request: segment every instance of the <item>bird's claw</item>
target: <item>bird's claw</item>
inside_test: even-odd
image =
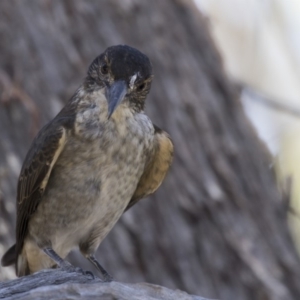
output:
[[[76,270],[73,270],[77,273],[79,273],[83,275],[88,275],[92,277],[92,279],[96,279],[95,278],[94,274],[90,271],[86,271],[79,267],[78,267],[73,268]]]
[[[75,267],[72,265],[68,263],[69,264],[65,264],[62,266],[62,270],[63,270],[69,273],[79,273],[83,275],[89,275],[93,278],[91,279],[95,279],[95,278],[94,274],[90,271],[85,271],[81,268],[79,267]]]
[[[110,274],[106,273],[107,274],[103,274],[104,283],[105,282],[112,282],[114,280],[112,276]]]
[[[90,271],[86,271],[82,270],[84,275],[89,275],[93,278],[91,279],[95,279],[95,275]]]

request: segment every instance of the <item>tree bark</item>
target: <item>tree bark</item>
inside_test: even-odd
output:
[[[239,95],[224,73],[221,60],[209,35],[207,24],[191,0],[140,1],[134,0],[69,1],[1,0],[0,5],[0,90],[0,117],[1,209],[0,230],[1,254],[13,241],[15,214],[14,208],[17,177],[23,160],[34,135],[41,126],[55,115],[80,84],[90,62],[108,46],[115,44],[129,44],[146,53],[153,62],[155,76],[151,92],[147,102],[147,113],[157,125],[169,132],[175,144],[175,159],[169,175],[158,192],[147,200],[143,200],[126,213],[99,248],[98,256],[105,267],[119,280],[129,282],[147,281],[211,298],[248,300],[257,299],[300,299],[300,262],[291,239],[287,224],[286,205],[277,187],[273,170],[270,166],[270,157],[246,118],[239,100]],[[71,256],[73,262],[85,268],[89,268],[77,253]],[[1,269],[2,279],[10,275]]]
[[[51,269],[53,270],[44,270],[29,276],[24,277],[8,282],[0,283],[0,299],[4,298],[8,300],[27,299],[79,299],[91,299],[112,300],[116,299],[121,300],[172,300],[176,299],[181,300],[209,300],[198,296],[194,296],[178,290],[174,291],[160,286],[145,283],[131,284],[116,282],[103,282],[98,278],[93,278],[90,274],[85,275],[78,273],[68,273],[64,271]]]

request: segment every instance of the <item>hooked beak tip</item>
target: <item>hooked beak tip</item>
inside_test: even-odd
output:
[[[127,93],[127,86],[125,81],[116,81],[109,87],[107,87],[106,94],[106,96],[108,104],[108,120],[110,119],[113,113],[125,97],[125,96]]]

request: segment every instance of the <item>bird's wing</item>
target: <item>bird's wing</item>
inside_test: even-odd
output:
[[[66,129],[62,124],[55,119],[44,127],[37,136],[33,142],[26,157],[18,180],[17,197],[17,214],[16,237],[16,255],[22,250],[24,240],[27,234],[28,224],[30,217],[36,210],[42,198],[43,193],[47,185],[52,169],[64,147],[66,140]]]
[[[165,177],[170,166],[172,162],[173,154],[173,144],[168,134],[164,131],[154,125],[155,130],[154,139],[154,151],[148,159],[148,162],[137,186],[137,188],[131,200],[125,210],[126,211],[135,204],[141,199],[155,192],[161,184]]]

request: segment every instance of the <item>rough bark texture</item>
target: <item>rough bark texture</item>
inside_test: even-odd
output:
[[[224,74],[220,58],[209,36],[206,23],[191,1],[187,0],[142,1],[132,0],[71,1],[1,0],[0,5],[0,106],[0,163],[1,185],[0,254],[14,241],[15,213],[14,208],[17,178],[22,162],[33,136],[44,123],[54,116],[79,85],[90,62],[109,45],[123,43],[134,46],[148,54],[153,62],[155,77],[151,93],[147,101],[147,111],[153,121],[170,133],[175,145],[175,157],[172,169],[159,191],[148,200],[144,200],[128,211],[99,248],[98,257],[105,267],[119,280],[127,282],[147,281],[211,298],[248,300],[257,299],[300,299],[300,262],[289,234],[286,217],[286,205],[276,186],[273,170],[269,167],[270,159],[245,116],[239,100],[239,96]],[[71,259],[84,268],[90,268],[75,253]],[[6,269],[1,269],[2,278],[8,277]]]
[[[8,282],[0,283],[0,299],[4,298],[8,300],[28,299],[83,299],[120,300],[172,300],[176,299],[181,300],[209,300],[198,296],[194,296],[178,290],[174,291],[160,286],[145,283],[131,284],[116,282],[105,283],[98,278],[93,278],[89,275],[83,275],[79,273],[68,273],[58,270],[45,270],[38,273]]]

